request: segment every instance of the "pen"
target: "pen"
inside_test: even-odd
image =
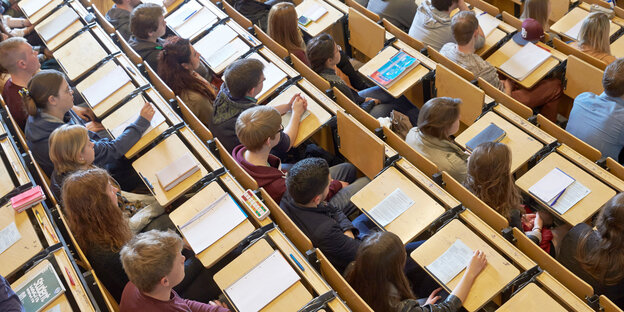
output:
[[[250,35],[246,35],[248,40],[252,43],[254,44],[256,43],[252,36]]]
[[[75,286],[75,283],[72,276],[67,268],[67,267],[64,266],[64,268],[69,279],[72,286]]]
[[[487,12],[483,11],[483,12],[478,15],[481,16],[487,14]]]
[[[195,10],[188,15],[188,16],[183,19],[183,22],[187,20],[191,17],[196,13],[199,11],[197,10]]]
[[[546,48],[541,46],[542,45],[537,45],[536,43],[536,46],[545,50],[549,52],[552,52],[550,50]]]
[[[36,217],[38,221],[39,222],[41,227],[46,230],[51,238],[56,242],[58,242],[55,235],[53,235],[51,231],[49,229],[45,224],[42,219],[38,211],[34,209]]]
[[[304,267],[301,264],[294,256],[293,254],[290,254],[291,259],[295,262],[298,267],[303,271],[305,271]]]
[[[559,193],[553,202],[550,206],[553,207],[556,203],[558,200],[563,194],[566,190],[568,188],[566,188],[560,193]]]

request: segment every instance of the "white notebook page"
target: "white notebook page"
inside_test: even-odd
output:
[[[386,226],[395,219],[403,213],[410,207],[415,203],[412,199],[399,188],[394,191],[379,203],[368,212],[371,217],[379,224],[384,227]]]
[[[441,255],[436,260],[426,267],[439,281],[445,284],[449,282],[463,270],[469,263],[473,254],[473,250],[466,245],[462,241],[458,239]]]
[[[518,80],[523,80],[550,57],[551,53],[543,49],[530,42],[529,42],[512,56],[511,58],[501,65],[500,69]]]
[[[137,113],[113,129],[112,128],[111,133],[114,138],[118,138],[128,126],[138,119],[140,113]],[[157,127],[163,122],[165,121],[165,119],[158,109],[154,109],[155,112],[151,121],[150,120],[150,125],[142,134],[142,136],[148,133],[153,129]]]
[[[176,32],[178,33],[180,37],[189,39],[192,35],[198,32],[203,30],[217,21],[217,17],[209,10],[205,7],[203,7],[191,17],[183,23],[183,24],[176,28]]]
[[[202,8],[203,6],[196,1],[190,1],[170,14],[166,19],[166,24],[175,30],[188,20]]]
[[[551,207],[560,214],[564,214],[566,212],[577,203],[589,194],[591,191],[586,187],[578,181],[575,181],[565,189],[563,193]]]
[[[575,40],[578,40],[578,38],[582,24],[583,24],[583,20],[580,21],[567,31],[565,33],[566,35]]]
[[[541,179],[528,189],[529,192],[543,201],[547,203],[551,202],[551,201],[563,191],[571,184],[575,181],[574,179],[558,168],[554,168]]]
[[[195,43],[193,46],[204,59],[210,58],[214,53],[233,40],[238,35],[233,29],[226,25],[218,25],[211,31],[205,36]]]
[[[1,230],[0,231],[0,254],[2,253],[15,243],[21,239],[21,236],[16,226],[15,222],[11,222],[8,226]]]
[[[122,87],[123,86],[130,81],[130,78],[122,67],[118,66],[115,69],[107,74],[95,83],[83,91],[83,94],[89,104],[93,107],[97,106],[100,103]]]
[[[77,20],[79,18],[78,14],[72,9],[70,8],[65,10],[59,15],[55,19],[47,20],[38,26],[38,32],[44,41],[48,42],[51,39],[57,35]]]
[[[267,61],[261,56],[257,53],[253,53],[247,58],[251,58],[260,60],[265,65],[263,72],[265,79],[262,91],[255,98],[260,98],[267,92],[283,79],[287,77],[285,73],[274,64]]]
[[[479,25],[482,29],[484,33],[485,37],[487,37],[497,28],[501,21],[490,15],[486,13],[487,14],[478,14],[477,17]]]
[[[53,0],[33,0],[23,1],[23,0],[19,3],[22,4],[21,8],[25,15],[25,16],[29,17],[41,9],[52,1]]]

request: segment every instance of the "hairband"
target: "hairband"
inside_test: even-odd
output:
[[[29,89],[23,88],[22,88],[17,92],[19,93],[21,97],[30,96],[30,94],[28,90]]]

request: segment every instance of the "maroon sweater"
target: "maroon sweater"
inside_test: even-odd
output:
[[[233,157],[250,176],[255,179],[259,187],[263,187],[273,199],[276,203],[280,203],[282,197],[286,191],[286,186],[285,182],[286,178],[286,172],[280,169],[281,163],[279,158],[270,154],[268,160],[269,166],[257,166],[244,159],[244,154],[247,149],[242,145],[238,145],[232,152]],[[330,190],[326,200],[328,200],[342,188],[342,184],[337,180],[332,180],[330,184]]]
[[[191,300],[180,298],[174,290],[172,290],[170,298],[168,301],[162,301],[142,294],[132,282],[128,282],[124,289],[120,305],[120,312],[133,311],[152,311],[175,312],[228,312],[228,309]]]
[[[2,96],[8,108],[11,115],[20,128],[24,130],[28,114],[22,102],[21,98],[19,94],[19,90],[24,87],[14,84],[10,78],[5,84],[2,92]]]

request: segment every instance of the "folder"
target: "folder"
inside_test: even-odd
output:
[[[183,156],[179,158],[169,165],[155,174],[160,184],[165,191],[168,191],[199,170],[199,166],[194,158],[191,154],[187,152]]]
[[[466,147],[469,151],[473,151],[476,147],[483,143],[490,142],[499,142],[506,136],[506,132],[497,126],[493,123],[489,123],[491,124],[488,126],[474,137],[466,143]]]

